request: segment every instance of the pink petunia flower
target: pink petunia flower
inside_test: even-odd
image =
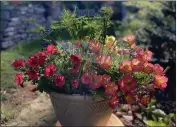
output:
[[[120,63],[120,67],[119,67],[121,72],[128,74],[132,73],[132,70],[131,61],[125,60],[127,61],[122,61],[124,62]]]
[[[123,76],[118,82],[119,85],[121,90],[125,92],[129,92],[137,88],[137,83],[135,79],[133,77],[129,76]]]
[[[160,75],[156,75],[154,79],[154,83],[153,81],[154,85],[154,88],[158,88],[162,90],[164,90],[167,86],[168,78],[166,76]]]
[[[96,58],[96,63],[102,68],[107,70],[111,67],[112,63],[112,59],[111,56],[105,55],[100,54],[100,56],[99,54]]]
[[[159,75],[164,75],[164,71],[163,73],[164,69],[164,68],[158,64],[155,64],[153,67],[154,74]]]
[[[143,66],[143,72],[148,74],[153,73],[153,64],[149,63],[144,63]]]

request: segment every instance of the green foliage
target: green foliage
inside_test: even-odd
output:
[[[168,115],[162,110],[160,108],[161,105],[158,104],[155,99],[151,99],[151,101],[148,105],[148,106],[145,111],[144,114],[147,118],[148,119],[144,119],[144,122],[149,126],[172,126],[172,124],[175,120],[174,117],[175,119],[175,114],[173,113],[169,113]]]
[[[141,72],[134,72],[133,75],[134,78],[137,79],[138,84],[143,85],[145,85],[149,83],[153,80],[154,75],[152,74],[148,74]]]
[[[104,42],[106,35],[106,30],[109,26],[110,28],[111,23],[110,19],[112,14],[113,13],[111,8],[102,8],[101,10],[101,14],[93,17],[83,16],[77,17],[76,12],[77,8],[72,14],[70,11],[66,10],[64,10],[62,17],[58,20],[53,22],[50,27],[54,31],[50,34],[53,36],[48,36],[46,33],[46,37],[43,38],[51,42],[57,39],[63,40],[62,34],[60,34],[62,30],[63,31],[64,31],[69,40],[82,40],[87,36],[89,36],[91,40],[92,39],[97,39],[101,42],[104,43]],[[42,28],[42,32],[45,33],[45,32]]]
[[[166,123],[160,122],[149,120],[145,121],[145,123],[149,126],[165,126],[166,127],[168,125],[164,124]]]

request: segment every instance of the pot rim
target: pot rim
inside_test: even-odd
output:
[[[60,100],[73,101],[73,100],[78,101],[93,101],[93,96],[89,95],[83,95],[77,94],[73,94],[69,95],[71,94],[66,94],[54,92],[53,91],[49,93],[50,97],[55,99]],[[103,98],[101,97],[96,97],[95,100],[96,101],[107,101]]]

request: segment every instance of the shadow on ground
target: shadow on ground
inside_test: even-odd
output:
[[[10,121],[4,125],[2,126],[54,126],[57,120],[50,100],[49,95],[42,93],[36,99],[31,101],[24,104],[25,105],[17,117],[17,118],[14,119]]]

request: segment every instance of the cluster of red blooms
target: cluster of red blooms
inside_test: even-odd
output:
[[[128,42],[131,48],[135,49],[136,55],[131,60],[127,60],[122,62],[119,67],[120,72],[125,74],[116,82],[111,80],[111,76],[107,74],[102,74],[102,75],[95,73],[91,73],[87,71],[91,64],[89,60],[87,60],[82,69],[81,67],[81,63],[83,60],[82,56],[79,53],[70,55],[70,60],[72,64],[72,68],[69,71],[69,73],[78,73],[86,68],[81,77],[81,79],[73,79],[70,81],[73,88],[78,88],[80,80],[83,85],[88,85],[88,89],[96,89],[102,87],[105,89],[105,94],[109,99],[109,104],[111,108],[114,108],[119,102],[117,94],[119,90],[125,93],[125,99],[129,104],[133,104],[137,97],[131,92],[138,87],[136,79],[132,77],[132,72],[143,72],[147,74],[153,74],[155,75],[153,80],[154,88],[158,88],[162,89],[166,88],[168,79],[165,76],[163,67],[158,64],[154,65],[148,62],[152,59],[152,53],[147,49],[145,50],[136,46],[134,42],[133,42],[135,38],[133,34],[123,38],[124,41]],[[30,80],[38,80],[40,76],[38,68],[40,66],[44,67],[44,72],[42,72],[47,78],[52,77],[53,80],[56,86],[61,87],[65,85],[65,77],[62,75],[56,74],[57,69],[54,64],[50,64],[46,65],[46,59],[48,56],[59,52],[53,45],[48,45],[45,51],[39,52],[34,54],[27,60],[25,65],[25,61],[21,59],[17,60],[12,64],[15,69],[22,68],[26,68],[26,74]],[[108,70],[112,67],[112,57],[109,55],[101,53],[100,52],[103,46],[101,43],[95,40],[89,41],[89,48],[90,53],[94,54],[94,59],[97,65],[101,68]],[[23,82],[24,75],[21,73],[16,73],[15,84],[21,85]],[[145,95],[138,99],[142,104],[147,105],[150,101],[151,97],[149,95]],[[81,43],[78,41],[76,41],[76,47],[79,48],[81,47]],[[107,45],[110,43],[108,41]]]

